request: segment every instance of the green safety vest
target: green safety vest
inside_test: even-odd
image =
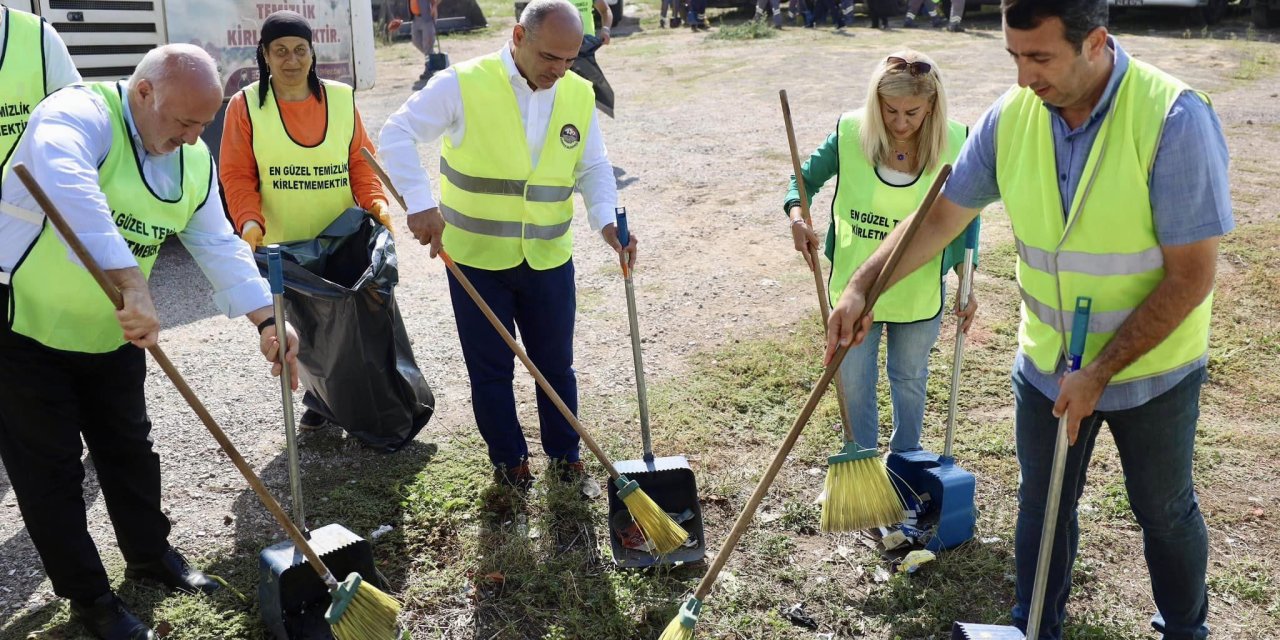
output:
[[[1087,159],[1069,214],[1064,216],[1058,184],[1050,113],[1032,90],[1015,88],[1005,95],[997,126],[996,179],[1013,227],[1017,252],[1017,278],[1022,299],[1019,346],[1041,372],[1052,373],[1066,353],[1066,334],[1071,328],[1077,296],[1092,297],[1092,307],[1082,364],[1088,364],[1101,351],[1132,312],[1148,297],[1166,275],[1150,202],[1149,181],[1165,119],[1174,102],[1188,87],[1177,79],[1141,61],[1131,60]],[[1195,361],[1207,353],[1212,293],[1166,339],[1113,377],[1113,383],[1155,376]]]
[[[570,0],[579,11],[582,23],[584,35],[595,35],[596,31],[593,12],[594,4],[594,0]]]
[[[6,164],[20,136],[25,129],[32,110],[45,97],[47,92],[44,63],[42,19],[26,12],[0,7],[4,14],[3,27],[6,34],[4,49],[0,51],[0,166]]]
[[[446,137],[442,142],[440,208],[445,220],[444,245],[458,263],[491,271],[512,268],[526,261],[535,270],[558,268],[572,257],[572,196],[575,183],[575,168],[582,157],[594,107],[594,92],[590,83],[571,71],[558,81],[546,137],[537,166],[532,168],[524,126],[505,66],[498,52],[456,65],[467,131],[459,147]]]
[[[915,182],[904,186],[890,185],[882,180],[862,149],[860,136],[861,112],[849,112],[841,116],[837,130],[837,147],[840,160],[837,186],[832,206],[833,241],[835,245],[832,253],[833,263],[829,284],[830,303],[834,306],[854,273],[879,247],[886,236],[905,218],[914,213],[924,199],[942,165],[954,162],[967,136],[967,126],[955,121],[948,121],[946,145],[933,169],[922,173]],[[942,282],[947,266],[943,264],[943,254],[939,254],[884,292],[873,309],[876,322],[907,323],[934,318],[943,307]]]
[[[352,88],[342,83],[322,79],[326,110],[326,127],[322,140],[312,147],[295,142],[286,129],[273,91],[268,90],[267,101],[259,108],[259,83],[253,82],[242,90],[252,128],[252,146],[257,164],[263,216],[265,221],[264,244],[314,239],[335,219],[349,208],[355,207],[348,162],[351,142],[355,133],[355,108]]]
[[[69,250],[46,220],[43,229],[11,274],[11,300],[7,318],[13,331],[33,339],[50,348],[85,353],[112,352],[126,343],[112,304],[88,271],[68,259]],[[110,206],[112,219],[132,252],[144,276],[148,277],[164,239],[185,229],[193,214],[208,199],[213,159],[203,141],[181,147],[182,195],[175,201],[164,200],[149,189],[141,173],[141,165],[125,121],[123,85],[116,83],[94,83],[87,85],[105,101],[114,134],[108,155],[98,169],[98,183]]]

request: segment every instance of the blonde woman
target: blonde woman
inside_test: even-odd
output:
[[[801,168],[809,199],[833,176],[838,177],[826,242],[826,257],[833,262],[828,291],[833,306],[854,272],[875,250],[897,223],[915,211],[943,163],[953,163],[967,136],[967,126],[947,119],[946,98],[937,64],[919,52],[905,50],[890,55],[878,64],[871,78],[865,107],[842,115],[836,129]],[[874,308],[874,326],[864,343],[850,349],[839,370],[856,442],[865,449],[877,447],[879,423],[876,393],[879,371],[877,360],[881,335],[887,335],[887,370],[892,398],[893,432],[889,445],[894,453],[919,449],[926,394],[929,353],[938,336],[945,296],[945,274],[948,269],[960,270],[963,259],[963,238],[957,238],[945,253],[914,272],[885,293]],[[818,237],[802,218],[794,176],[783,208],[788,214],[795,248],[809,261],[810,249],[819,247]],[[967,331],[978,306],[972,294],[963,310],[957,313]]]

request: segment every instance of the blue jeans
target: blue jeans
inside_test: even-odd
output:
[[[1103,422],[1107,423],[1119,454],[1131,508],[1143,532],[1144,550],[1157,610],[1152,626],[1167,640],[1199,640],[1208,637],[1206,580],[1207,534],[1192,481],[1192,461],[1200,390],[1207,373],[1202,367],[1190,373],[1172,389],[1138,407],[1118,411],[1096,412],[1082,421],[1078,440],[1068,453],[1041,626],[1040,639],[1059,640],[1071,583],[1069,568],[1074,566],[1079,540],[1077,505],[1085,484],[1088,463]],[[1024,633],[1029,610],[1058,421],[1052,414],[1053,402],[1015,372],[1012,383],[1016,402],[1016,445],[1021,474],[1015,544],[1017,582],[1013,621]]]
[[[518,326],[520,339],[530,358],[575,416],[578,408],[576,378],[573,366],[573,335],[576,305],[573,261],[545,271],[534,270],[526,263],[510,269],[494,271],[458,265],[511,335],[515,335]],[[451,298],[464,358],[470,379],[473,410],[479,430],[487,445],[491,464],[512,468],[528,458],[528,446],[517,416],[513,387],[515,355],[450,272],[448,276]],[[563,416],[539,387],[536,395],[543,450],[551,459],[575,462],[579,460],[579,437]]]
[[[904,324],[875,322],[865,340],[859,345],[850,349],[840,367],[839,373],[856,442],[861,448],[877,448],[879,425],[877,390],[879,374],[878,357],[881,335],[887,332],[887,372],[891,390],[893,431],[890,442],[892,452],[919,450],[925,404],[929,353],[938,338],[942,312],[932,319]]]

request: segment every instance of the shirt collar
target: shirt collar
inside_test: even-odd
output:
[[[1107,47],[1113,52],[1113,69],[1106,85],[1104,92],[1090,114],[1089,123],[1099,120],[1108,113],[1119,85],[1123,79],[1129,67],[1130,57],[1117,42],[1113,36],[1107,35]],[[1061,116],[1060,108],[1046,104],[1047,108],[1056,115]]]

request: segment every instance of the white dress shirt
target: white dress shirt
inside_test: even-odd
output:
[[[27,129],[13,153],[12,162],[25,164],[101,267],[108,270],[136,267],[137,262],[112,219],[111,210],[99,186],[98,168],[109,152],[113,135],[109,112],[102,98],[85,85],[74,86],[49,96],[33,110]],[[232,232],[217,191],[217,169],[211,166],[209,196],[196,211],[185,229],[176,234],[214,288],[214,302],[219,310],[232,318],[272,304],[268,286],[258,271],[247,245]],[[180,154],[151,155],[144,148],[130,112],[127,81],[121,83],[125,117],[148,187],[165,199],[178,199],[181,189]],[[43,225],[0,212],[0,271],[9,274],[40,233]],[[9,171],[4,177],[1,201],[27,211],[42,212],[21,181]],[[68,257],[75,265],[80,263],[68,249]]]
[[[455,69],[451,67],[434,75],[425,87],[411,96],[402,107],[390,116],[381,131],[379,139],[379,153],[387,173],[404,198],[410,213],[423,211],[437,206],[430,179],[419,158],[416,144],[434,142],[443,135],[455,146],[461,144],[465,133],[464,111],[459,83]],[[605,147],[594,108],[583,154],[575,168],[576,186],[583,196],[591,228],[597,231],[614,222],[617,199],[616,181]],[[536,166],[545,140],[558,83],[546,90],[531,90],[514,63],[509,40],[500,52],[518,105],[532,165]]]
[[[45,68],[45,89],[48,94],[69,85],[81,81],[81,77],[65,44],[50,24],[42,20],[43,51]],[[7,44],[7,31],[5,27],[8,11],[0,11],[0,51],[4,51]]]

